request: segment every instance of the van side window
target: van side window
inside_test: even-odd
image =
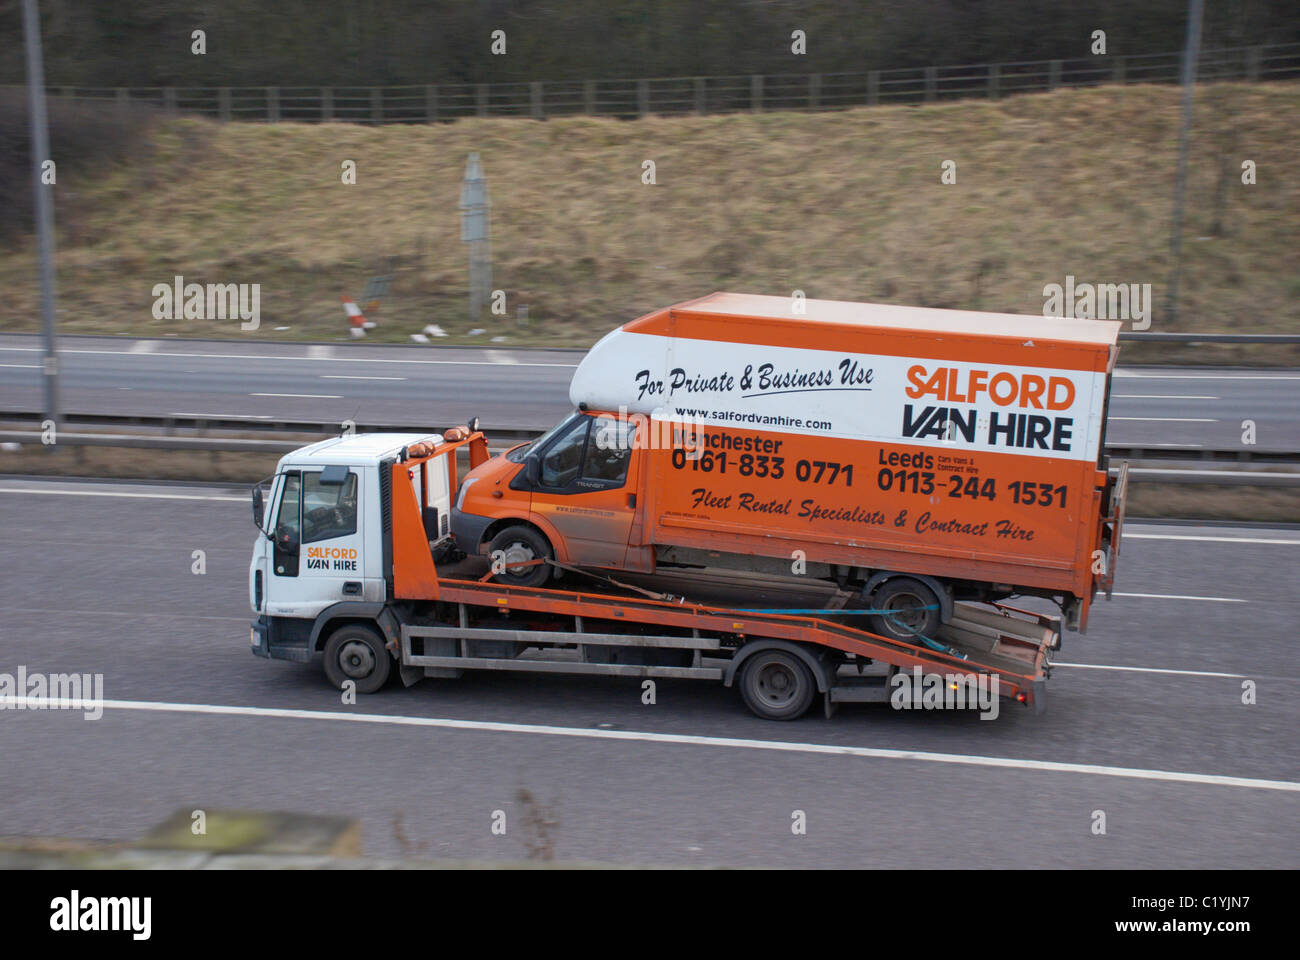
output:
[[[349,472],[345,481],[339,484],[321,484],[321,472],[311,472],[303,474],[302,544],[356,534],[357,527],[357,473]]]
[[[603,481],[611,486],[622,485],[625,481],[636,432],[636,424],[623,420],[601,417],[593,427],[588,442],[582,475],[584,479]]]
[[[542,457],[540,473],[540,483],[547,487],[565,487],[577,480],[582,464],[583,453],[591,417],[583,416],[575,419],[565,431],[556,437]]]

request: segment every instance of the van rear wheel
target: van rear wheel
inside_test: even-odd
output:
[[[387,650],[383,640],[375,630],[360,624],[342,626],[332,634],[326,644],[324,652],[324,667],[327,678],[339,689],[344,689],[347,682],[354,682],[356,693],[367,694],[374,693],[381,689],[391,676],[393,659]]]
[[[920,637],[931,637],[941,624],[941,609],[939,599],[931,588],[919,580],[908,577],[897,577],[887,581],[874,592],[871,601],[872,608],[884,611],[871,617],[872,629],[880,635],[905,642],[920,643]]]
[[[507,565],[551,558],[553,554],[550,545],[544,537],[530,527],[515,524],[500,531],[492,540],[489,546],[489,555],[496,570],[502,562]],[[545,562],[533,566],[517,568],[517,573],[507,566],[505,572],[495,573],[492,579],[496,582],[516,586],[535,587],[543,585],[551,578],[551,568]]]

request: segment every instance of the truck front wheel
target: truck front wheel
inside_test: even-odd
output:
[[[755,653],[744,662],[741,676],[740,687],[743,700],[752,712],[761,718],[773,720],[793,720],[803,715],[811,706],[816,690],[815,680],[810,670],[797,656],[786,651],[773,649]]]
[[[516,525],[505,528],[494,537],[489,546],[489,555],[495,571],[501,568],[501,564],[516,564],[548,559],[552,556],[552,550],[546,539],[530,527]],[[519,567],[512,571],[508,566],[504,572],[494,572],[494,581],[515,586],[536,587],[545,584],[551,576],[551,567],[544,562],[533,566]]]
[[[348,681],[353,681],[357,693],[368,694],[376,692],[383,687],[391,675],[393,660],[385,647],[383,640],[375,630],[360,624],[342,626],[332,634],[326,644],[324,652],[324,667],[327,678],[339,689],[343,689]]]

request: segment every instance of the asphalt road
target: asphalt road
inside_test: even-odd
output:
[[[180,807],[283,809],[360,817],[368,854],[518,860],[525,855],[521,788],[550,808],[557,859],[608,863],[812,867],[1295,867],[1300,864],[1300,741],[1300,668],[1295,657],[1297,530],[1130,524],[1119,571],[1119,596],[1094,608],[1089,635],[1067,634],[1044,716],[1006,705],[999,719],[848,704],[829,722],[816,712],[790,725],[754,719],[733,691],[700,681],[660,681],[656,705],[642,705],[638,680],[485,674],[397,687],[346,706],[316,667],[258,660],[247,651],[247,562],[253,534],[244,490],[0,479],[1,672],[102,672],[109,706],[97,721],[69,711],[0,712],[0,814],[6,834],[136,837]],[[489,830],[495,810],[507,812],[507,835]],[[791,834],[793,811],[805,811],[807,835]],[[205,551],[206,573],[192,573],[194,550]],[[1246,680],[1255,682],[1257,703],[1241,703]],[[1105,813],[1106,834],[1093,834],[1097,810]]]
[[[66,411],[155,416],[177,414],[388,423],[440,427],[478,416],[485,425],[501,428],[546,428],[569,412],[568,383],[583,351],[382,346],[346,343],[334,345],[68,337],[61,340],[62,389]],[[1150,367],[1120,369],[1114,384],[1107,439],[1112,444],[1185,445],[1232,449],[1242,445],[1243,421],[1254,420],[1256,449],[1300,450],[1300,369]],[[37,411],[42,404],[39,338],[29,335],[0,335],[0,411]]]

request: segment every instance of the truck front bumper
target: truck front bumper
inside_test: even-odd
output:
[[[250,644],[252,654],[261,658],[286,660],[296,662],[310,662],[314,656],[309,644],[309,631],[305,632],[301,629],[285,630],[279,618],[270,618],[263,616],[250,625]]]

